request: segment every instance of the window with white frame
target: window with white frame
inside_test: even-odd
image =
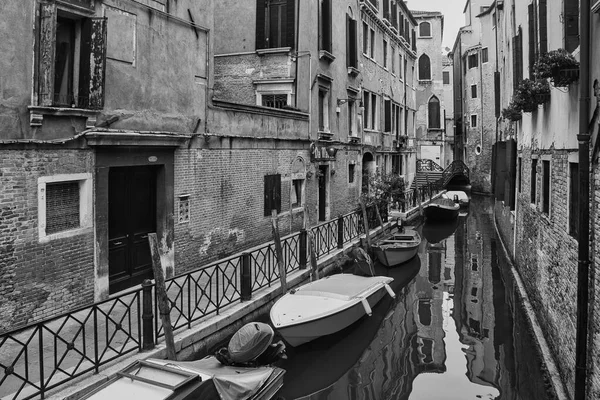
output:
[[[388,43],[384,38],[383,41],[383,65],[386,70],[388,67]]]
[[[73,174],[57,175],[38,178],[38,233],[40,242],[45,242],[55,239],[73,236],[92,231],[92,177],[90,173],[82,173],[80,174]]]
[[[292,96],[292,86],[293,80],[286,79],[288,80],[258,80],[253,82],[256,87],[256,104],[261,106],[282,109],[291,106]]]
[[[432,37],[431,30],[431,24],[428,22],[421,22],[419,25],[419,37],[422,38],[428,38]]]
[[[330,100],[329,102],[330,94],[329,87],[324,84],[319,84],[318,97],[318,118],[319,128],[318,128],[320,132],[330,132],[329,120],[330,106]]]
[[[186,223],[190,221],[190,195],[186,194],[178,196],[178,223]]]
[[[304,190],[305,178],[300,178],[298,179],[292,179],[291,203],[293,208],[301,207],[304,203]]]
[[[476,128],[478,125],[477,114],[474,114],[470,116],[470,122],[471,128]]]
[[[377,95],[368,91],[364,91],[363,99],[364,107],[364,123],[366,129],[377,130],[377,112],[378,108],[377,105]]]
[[[357,102],[351,97],[355,94],[348,91],[348,99],[349,97],[348,103],[347,111],[348,109],[348,128],[350,137],[358,137],[357,118]]]
[[[394,46],[390,46],[391,48],[391,55],[390,59],[391,63],[391,70],[392,74],[395,74],[396,72],[396,62],[395,48]]]

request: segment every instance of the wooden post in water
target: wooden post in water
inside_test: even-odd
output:
[[[368,221],[368,217],[366,209],[364,202],[361,197],[359,201],[362,212],[363,220],[363,224],[365,232],[367,244],[367,251],[368,253],[371,249],[371,243],[369,227]]]
[[[149,233],[148,236],[151,254],[153,270],[155,281],[155,287],[159,311],[165,335],[165,339],[167,354],[167,359],[172,360],[177,360],[176,354],[172,327],[170,317],[170,302],[167,295],[166,290],[165,280],[162,268],[158,243],[156,233]]]
[[[276,253],[277,263],[279,272],[282,291],[283,295],[287,293],[286,270],[283,264],[283,255],[280,236],[279,231],[278,223],[277,210],[273,209],[272,212],[272,230]]]
[[[311,281],[319,280],[318,266],[313,246],[314,238],[312,233],[308,226],[309,217],[309,213],[306,204],[303,209],[304,215],[304,228],[307,233],[307,246],[309,254],[309,258],[311,266]]]
[[[387,234],[387,230],[382,219],[377,203],[376,201],[374,204],[374,205],[376,212],[376,214],[378,221],[379,222],[383,232]]]

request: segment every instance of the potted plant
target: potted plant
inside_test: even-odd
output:
[[[550,87],[548,83],[545,79],[529,80],[531,79],[525,79],[520,82],[513,100],[518,107],[524,112],[532,112],[537,110],[539,104],[542,104],[548,101],[550,97]]]
[[[554,86],[559,87],[565,87],[579,79],[579,63],[570,53],[563,49],[557,49],[541,55],[534,65],[535,76],[540,79],[551,78]]]
[[[521,120],[522,116],[522,112],[518,105],[513,101],[510,102],[510,103],[507,107],[502,110],[502,116],[507,119],[511,121],[516,121]]]

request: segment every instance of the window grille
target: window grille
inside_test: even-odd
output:
[[[281,109],[286,107],[287,105],[288,94],[264,94],[260,97],[262,97],[262,105],[266,107],[277,108]]]
[[[77,228],[80,226],[79,181],[71,181],[69,182],[49,183],[46,187],[46,233],[51,234]]]

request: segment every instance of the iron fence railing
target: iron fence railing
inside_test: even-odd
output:
[[[44,398],[48,391],[89,372],[97,372],[101,366],[132,352],[152,348],[158,339],[164,336],[154,283],[147,281],[139,287],[110,299],[10,332],[0,334],[0,399],[15,399]],[[239,301],[250,299],[254,292],[279,281],[275,245],[271,242],[246,252],[223,259],[166,280],[165,285],[170,304],[170,317],[173,330],[189,328],[197,321],[218,314],[225,307]],[[310,228],[316,259],[322,258],[364,233],[363,217],[360,209]],[[286,274],[307,267],[307,242],[308,231],[302,230],[282,238],[282,253]],[[374,206],[366,208],[370,227],[379,226]],[[381,204],[380,209],[382,220],[387,221],[387,204]]]

